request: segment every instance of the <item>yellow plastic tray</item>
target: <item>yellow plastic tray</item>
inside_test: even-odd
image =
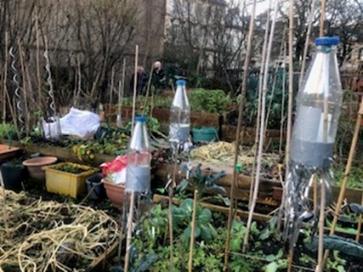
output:
[[[71,196],[71,197],[75,198],[86,191],[85,179],[98,171],[98,169],[83,165],[72,163],[67,162],[65,163],[59,163],[51,166],[45,167],[46,183],[46,187],[48,192],[55,193],[63,195]],[[65,165],[66,164],[70,164],[77,167],[84,169],[85,171],[79,174],[75,174],[62,171],[53,168]]]

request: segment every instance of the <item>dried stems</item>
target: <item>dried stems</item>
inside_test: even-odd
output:
[[[228,263],[230,247],[231,229],[233,219],[234,197],[234,192],[237,181],[237,174],[236,165],[238,161],[239,146],[242,118],[244,107],[244,102],[246,93],[246,89],[248,73],[252,43],[252,39],[254,31],[255,22],[256,4],[257,0],[254,0],[250,19],[246,53],[243,71],[243,74],[241,86],[241,98],[239,106],[239,111],[237,128],[236,133],[235,148],[234,161],[233,180],[231,186],[230,194],[230,198],[231,202],[228,213],[227,234],[225,246],[224,261],[224,271],[228,271]]]
[[[245,237],[244,235],[243,251],[245,251],[248,245],[249,233],[251,227],[254,209],[255,209],[259,188],[262,157],[264,141],[265,118],[266,106],[265,108],[266,100],[267,89],[269,70],[269,64],[272,46],[274,32],[277,15],[277,11],[279,6],[279,0],[276,0],[274,4],[274,9],[271,27],[266,56],[263,84],[261,108],[261,119],[258,151],[256,173],[256,177],[254,187],[252,202],[249,207],[249,213],[246,230]]]

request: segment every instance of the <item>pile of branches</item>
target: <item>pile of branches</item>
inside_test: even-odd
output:
[[[6,196],[4,199],[4,192],[0,191],[1,212],[0,223],[0,272],[15,271],[27,272],[54,271],[85,271],[97,257],[107,252],[108,247],[117,241],[118,226],[117,222],[103,212],[79,205],[32,199],[23,193],[17,194],[10,191],[5,191]]]

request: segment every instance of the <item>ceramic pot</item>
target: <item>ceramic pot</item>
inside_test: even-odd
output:
[[[104,179],[103,178],[102,182],[106,191],[107,196],[112,203],[116,208],[122,208],[124,202],[124,198],[125,186],[122,184],[115,184],[111,182],[109,182]]]
[[[44,180],[45,178],[45,172],[43,169],[43,167],[53,164],[57,162],[57,157],[45,156],[43,157],[38,157],[26,160],[22,164],[27,167],[30,177],[31,177],[38,180]]]

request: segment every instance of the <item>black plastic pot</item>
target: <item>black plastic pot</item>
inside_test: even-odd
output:
[[[104,187],[103,183],[101,183],[102,178],[102,174],[100,173],[96,173],[98,174],[95,174],[86,179],[87,189],[88,194],[90,199],[95,200],[101,200],[105,198],[106,196],[105,188]]]
[[[22,188],[21,184],[24,179],[25,179],[26,175],[25,167],[21,164],[16,164],[9,162],[5,163],[3,163],[0,168],[1,170],[2,175],[5,187],[5,189],[12,190],[17,192],[21,190]]]

